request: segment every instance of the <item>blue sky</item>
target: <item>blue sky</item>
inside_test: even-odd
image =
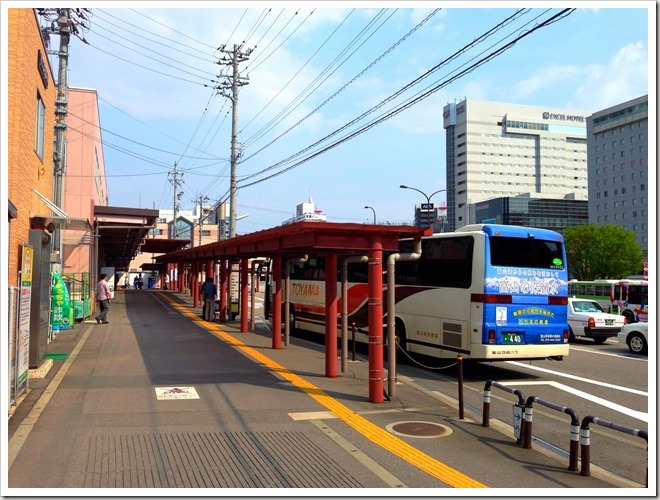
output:
[[[74,38],[70,47],[68,85],[98,90],[110,205],[172,210],[173,192],[168,177],[176,160],[183,177],[181,208],[189,211],[201,194],[213,201],[228,198],[231,125],[230,101],[214,89],[229,71],[217,62],[224,54],[216,49],[223,44],[230,50],[235,43],[253,51],[238,70],[250,83],[240,88],[238,104],[238,140],[243,149],[238,169],[237,215],[250,215],[237,223],[238,235],[275,226],[295,214],[295,206],[311,197],[332,222],[371,222],[373,214],[365,205],[374,207],[379,221],[412,221],[414,204],[423,201],[415,192],[398,188],[403,183],[429,193],[445,188],[445,135],[442,126],[442,108],[446,103],[467,98],[594,111],[652,92],[655,104],[655,2],[627,2],[523,2],[493,3],[383,2],[159,2],[159,10],[138,2],[88,2],[90,29],[83,32],[88,45]],[[521,9],[534,5],[504,28],[366,116],[358,118]],[[450,84],[447,79],[565,8],[578,7],[573,13],[522,38],[510,49]],[[295,164],[402,105],[408,99],[437,86],[438,90],[388,119],[301,164]],[[317,142],[352,122],[355,122],[321,143]],[[270,179],[263,178],[294,167]]]

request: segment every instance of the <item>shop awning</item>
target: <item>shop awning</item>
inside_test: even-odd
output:
[[[36,215],[31,217],[32,227],[38,227],[48,229],[51,233],[55,228],[85,231],[93,231],[90,223],[87,218],[66,217],[51,215]]]

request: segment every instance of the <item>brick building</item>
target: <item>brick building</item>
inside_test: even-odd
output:
[[[16,210],[16,218],[10,221],[8,258],[9,264],[7,278],[9,286],[17,286],[20,255],[20,244],[28,242],[32,216],[40,214],[50,214],[51,210],[42,196],[51,201],[53,193],[53,157],[56,87],[53,75],[39,27],[39,23],[34,9],[8,9],[8,45],[7,49],[8,77],[7,83],[8,99],[7,105],[8,117],[8,198]]]
[[[10,324],[10,336],[19,331],[14,352],[18,351],[19,366],[17,378],[22,378],[25,352],[29,349],[29,367],[37,367],[41,363],[49,340],[51,248],[53,226],[48,227],[47,218],[58,212],[52,203],[54,182],[53,167],[56,85],[35,9],[12,8],[7,11],[7,123],[7,183],[10,214],[8,238],[3,242],[8,264],[5,274],[10,291],[19,285],[19,272],[22,266],[23,244],[31,245],[32,262],[30,267],[31,287],[25,289],[21,302],[29,305],[29,320],[22,322],[18,328],[18,320]],[[17,303],[10,303],[2,306],[4,311],[17,311]],[[23,340],[25,331],[30,342]]]

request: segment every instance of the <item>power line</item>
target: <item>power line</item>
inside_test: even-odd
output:
[[[243,181],[261,174],[267,171],[272,170],[292,160],[326,141],[355,124],[401,95],[408,90],[466,52],[509,24],[518,17],[530,9],[520,9],[500,23],[449,56],[421,75],[414,79],[405,86],[379,103],[352,120],[333,132],[300,151],[260,171],[245,177]]]
[[[427,90],[416,97],[410,99],[405,103],[373,120],[369,123],[337,140],[333,143],[313,153],[294,164],[264,178],[245,184],[241,185],[241,189],[255,185],[282,174],[291,170],[359,135],[417,103],[428,97],[442,88],[471,72],[475,69],[505,52],[514,46],[517,42],[533,33],[539,29],[555,22],[565,17],[576,9],[566,9],[546,20],[518,36],[514,40],[495,50],[456,75]],[[263,173],[273,167],[260,171]]]

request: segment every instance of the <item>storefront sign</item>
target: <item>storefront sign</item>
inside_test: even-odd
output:
[[[37,59],[38,70],[45,88],[48,88],[49,80],[49,74],[44,59],[40,50],[38,52],[38,61]]]

